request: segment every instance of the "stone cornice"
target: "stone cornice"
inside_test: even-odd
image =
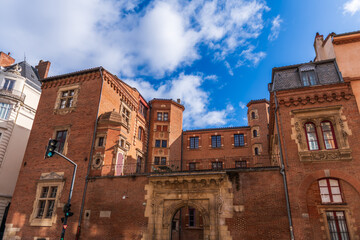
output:
[[[294,106],[310,104],[329,102],[337,102],[343,100],[348,100],[352,98],[353,94],[349,93],[345,93],[344,91],[338,91],[336,92],[329,92],[321,94],[317,93],[308,94],[296,97],[290,97],[292,96],[284,97],[279,98],[279,104],[287,107]]]

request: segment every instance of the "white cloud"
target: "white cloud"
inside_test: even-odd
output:
[[[242,51],[240,55],[241,58],[242,56],[242,59],[238,61],[237,66],[238,67],[248,63],[249,66],[257,66],[260,61],[266,57],[266,53],[264,52],[254,52],[255,48],[252,44],[248,48],[248,49]]]
[[[3,51],[11,51],[16,59],[22,59],[25,52],[29,62],[35,65],[40,58],[52,61],[51,74],[58,74],[100,65],[119,75],[128,76],[135,76],[140,74],[161,77],[176,70],[180,67],[192,64],[196,60],[200,58],[199,51],[200,45],[208,47],[213,50],[212,54],[218,59],[225,59],[227,55],[246,45],[260,34],[263,27],[263,20],[262,13],[269,10],[264,2],[253,0],[229,0],[225,1],[211,0],[195,0],[191,1],[179,0],[155,0],[139,7],[141,0],[73,0],[51,1],[36,0],[30,1],[2,1],[2,9],[6,9],[0,16],[0,22],[6,23],[11,18],[11,24],[3,24],[1,28],[4,33],[0,39],[0,45]]]
[[[343,9],[344,9],[344,13],[351,13],[349,14],[353,15],[357,12],[360,11],[360,0],[352,0],[348,1],[344,4]]]
[[[234,74],[230,65],[228,61],[224,61],[224,63],[226,67],[228,70],[229,75],[233,76]]]
[[[225,109],[219,110],[212,110],[208,108],[209,102],[210,102],[209,93],[205,91],[201,88],[202,84],[206,78],[200,74],[196,75],[186,75],[182,72],[178,77],[163,83],[160,86],[156,87],[149,82],[141,79],[130,79],[124,80],[129,84],[139,90],[146,99],[150,100],[153,98],[169,98],[176,99],[180,98],[185,107],[184,116],[184,128],[189,129],[201,127],[223,125],[228,122],[228,116],[234,111],[234,107],[230,104],[227,105]]]
[[[281,24],[283,21],[280,17],[280,15],[278,15],[273,19],[272,23],[271,32],[268,37],[268,40],[273,41],[277,39],[279,35],[280,31]]]
[[[239,104],[239,106],[241,109],[245,109],[246,108],[246,104],[240,101]]]

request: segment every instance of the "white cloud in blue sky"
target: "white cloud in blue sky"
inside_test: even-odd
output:
[[[280,15],[277,15],[272,21],[271,32],[268,37],[268,40],[273,41],[277,39],[279,35],[282,21],[283,21],[280,17]]]
[[[204,127],[211,125],[223,125],[227,123],[227,118],[234,111],[234,107],[230,104],[227,104],[223,110],[209,110],[210,97],[208,92],[202,89],[203,82],[207,80],[213,80],[213,76],[203,76],[203,74],[194,74],[188,75],[181,73],[180,75],[164,83],[157,87],[148,81],[141,79],[125,79],[126,83],[138,89],[146,99],[159,98],[171,98],[175,100],[179,98],[185,106],[184,117],[184,128],[191,129],[189,128]]]
[[[264,27],[264,13],[271,11],[265,1],[249,0],[156,0],[145,3],[139,0],[73,0],[52,1],[38,0],[0,1],[3,10],[0,19],[3,34],[0,40],[1,51],[11,51],[17,60],[21,60],[25,53],[29,62],[35,65],[39,59],[50,60],[52,63],[50,75],[56,75],[101,65],[121,78],[136,79],[140,76],[146,76],[148,80],[131,80],[130,84],[138,87],[142,94],[150,99],[154,97],[182,98],[186,108],[184,115],[185,126],[204,127],[210,125],[223,125],[227,123],[229,114],[234,110],[231,104],[215,107],[211,106],[211,91],[204,89],[203,84],[209,78],[217,81],[218,76],[212,74],[196,73],[179,74],[186,67],[191,65],[205,57],[201,49],[206,49],[206,57],[226,68],[230,76],[234,76],[234,70],[243,65],[256,66],[267,54],[262,51],[258,51],[252,42],[260,36]],[[228,57],[235,57],[235,62],[228,61]],[[222,81],[223,87],[227,83]]]
[[[360,11],[360,0],[350,0],[346,2],[343,7],[344,11],[344,13],[350,13],[351,15],[355,14],[355,13]]]

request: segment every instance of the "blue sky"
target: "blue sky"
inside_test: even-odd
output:
[[[184,129],[246,125],[246,104],[252,99],[268,98],[267,84],[271,81],[271,68],[311,61],[314,57],[313,43],[316,31],[325,36],[332,32],[341,33],[360,30],[360,0],[274,1],[230,0],[225,1],[217,0],[156,0],[152,1],[130,0],[67,0],[59,1],[37,0],[31,1],[21,0],[0,0],[3,12],[0,16],[1,28],[0,51],[10,52],[17,61],[23,60],[25,53],[27,61],[35,66],[40,59],[52,61],[50,75],[56,75],[98,66],[102,66],[139,90],[148,101],[154,98],[180,98],[186,109],[184,113]]]

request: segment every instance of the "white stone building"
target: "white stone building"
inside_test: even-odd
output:
[[[1,227],[4,223],[4,214],[11,200],[14,190],[26,147],[40,97],[41,91],[41,84],[39,79],[46,77],[50,63],[41,61],[35,69],[25,61],[13,65],[14,60],[8,55],[1,53],[0,58],[3,57],[12,59],[10,66],[0,66],[0,217]],[[10,64],[7,61],[6,65]]]

